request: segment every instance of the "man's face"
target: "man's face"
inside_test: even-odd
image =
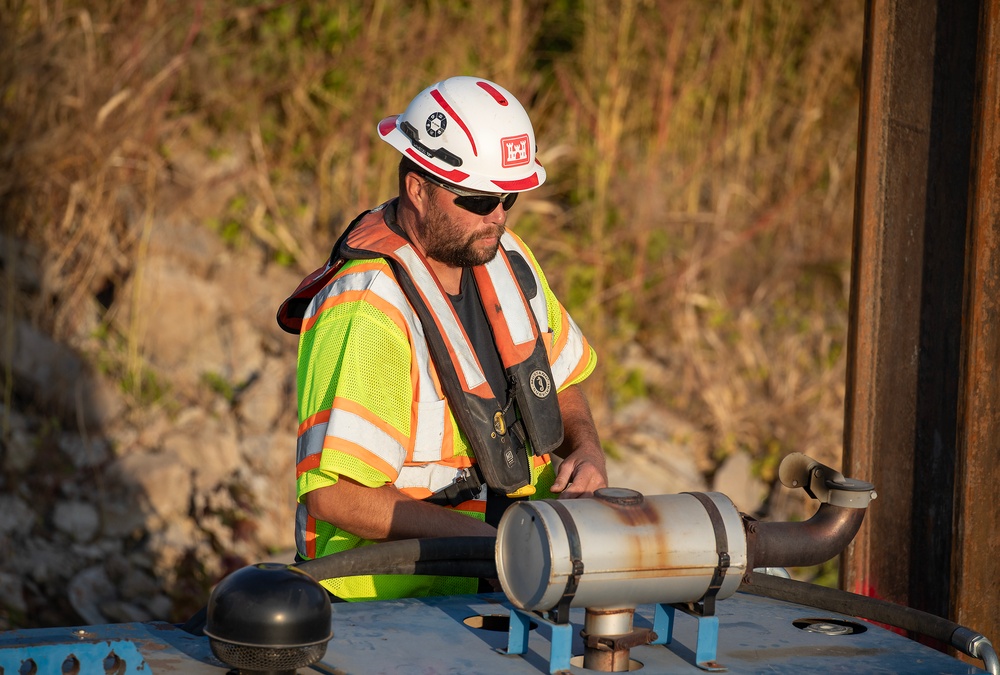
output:
[[[490,262],[497,254],[500,238],[504,234],[506,215],[502,207],[498,205],[489,215],[481,216],[462,209],[453,203],[454,194],[443,188],[429,185],[431,192],[427,212],[421,227],[421,241],[427,257],[454,267],[472,267]]]

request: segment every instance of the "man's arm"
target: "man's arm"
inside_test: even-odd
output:
[[[334,524],[339,528],[363,538],[377,541],[446,536],[496,536],[496,528],[477,519],[444,507],[411,498],[390,484],[374,488],[368,487],[342,476],[334,485],[314,490],[305,495],[304,501],[309,513],[313,518]]]
[[[559,467],[552,491],[560,494],[560,498],[577,498],[591,495],[594,491],[608,485],[605,456],[586,397],[578,385],[572,385],[557,394],[564,427],[564,440],[556,454],[564,459]]]

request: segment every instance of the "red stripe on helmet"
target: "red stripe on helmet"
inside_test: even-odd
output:
[[[508,106],[508,101],[498,90],[489,83],[484,81],[478,81],[476,84],[490,94],[499,105],[504,106]]]
[[[503,191],[508,192],[526,190],[536,187],[540,184],[538,178],[537,171],[527,178],[513,181],[500,181],[496,180],[490,181]]]
[[[378,125],[378,131],[380,135],[384,137],[388,135],[392,130],[396,128],[396,121],[399,115],[395,115],[384,118]]]
[[[469,129],[461,118],[457,115],[438,90],[434,89],[430,93],[435,100],[445,111],[450,116],[454,119],[465,132],[470,142],[474,156],[478,156],[478,154],[475,142]]]
[[[419,153],[411,149],[407,148],[406,153],[409,157],[433,173],[442,177],[453,183],[459,183],[467,178],[470,174],[456,170],[444,170],[430,163]]]

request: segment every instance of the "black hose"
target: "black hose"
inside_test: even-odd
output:
[[[747,593],[808,606],[887,624],[932,638],[948,644],[969,656],[981,659],[991,674],[998,675],[997,657],[990,642],[984,636],[947,619],[905,606],[840,590],[760,573],[752,572],[749,576],[749,582],[742,585],[740,590]]]
[[[312,560],[293,563],[297,568],[319,581],[333,578],[374,574],[417,574],[443,576],[465,576],[487,578],[496,578],[495,553],[495,537],[441,537],[435,538],[401,540],[370,545],[325,556]]]

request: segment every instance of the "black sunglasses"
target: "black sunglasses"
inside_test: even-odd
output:
[[[481,216],[485,216],[493,212],[498,205],[502,204],[505,211],[510,211],[516,200],[519,193],[513,192],[509,193],[493,194],[470,192],[444,182],[425,172],[417,173],[427,181],[456,195],[453,203],[463,209]]]

